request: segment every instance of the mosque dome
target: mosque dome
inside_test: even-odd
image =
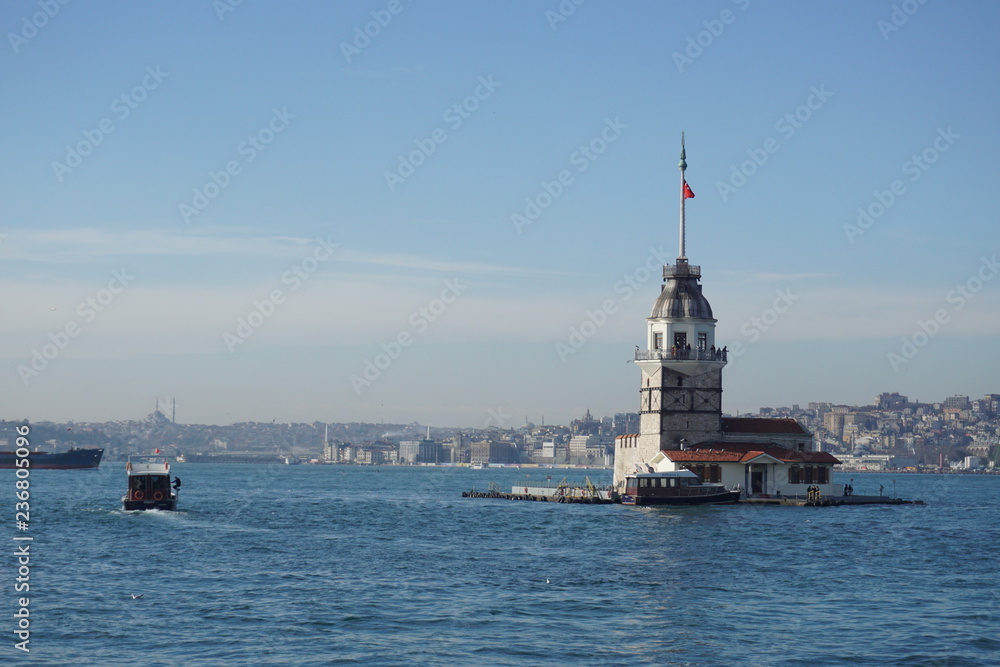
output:
[[[696,278],[675,278],[668,279],[654,305],[650,318],[669,318],[714,319],[711,307],[709,303],[702,293],[702,286],[698,283]]]

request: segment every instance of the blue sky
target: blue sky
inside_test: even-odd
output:
[[[884,390],[926,401],[1000,391],[1000,319],[996,179],[1000,7],[988,2],[585,2],[241,2],[128,3],[5,2],[2,8],[0,183],[1,417],[94,421],[141,417],[159,397],[175,396],[179,421],[388,421],[470,426],[567,422],[589,408],[599,415],[638,409],[639,370],[627,363],[645,342],[645,318],[659,290],[658,266],[676,255],[679,133],[686,131],[689,185],[687,255],[702,271],[720,342],[737,351],[724,372],[724,409],[732,413],[814,400],[863,404]]]

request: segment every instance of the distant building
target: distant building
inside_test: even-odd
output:
[[[960,410],[965,410],[971,407],[968,395],[963,396],[961,395],[955,395],[945,399],[942,405],[942,408],[956,408]]]
[[[547,441],[542,443],[540,458],[543,459],[538,462],[550,463],[554,462],[556,454],[556,443],[553,441]]]
[[[483,440],[472,442],[470,446],[470,463],[474,465],[483,464],[509,464],[518,463],[518,456],[516,447],[512,443],[506,442],[500,442],[492,440]]]
[[[443,444],[432,440],[424,439],[422,440],[415,440],[401,441],[398,448],[399,454],[399,462],[405,464],[436,464],[446,462]]]
[[[830,433],[837,439],[840,440],[843,432],[846,415],[843,413],[830,411],[825,413],[823,417],[823,428]]]
[[[593,449],[595,451],[599,450],[600,437],[594,435],[575,435],[570,440],[568,444],[568,454],[572,456],[583,457],[587,455],[589,450]]]
[[[640,422],[638,413],[615,413],[612,424],[613,430],[613,435],[617,436],[632,433],[637,433],[640,429],[639,424]]]
[[[399,454],[399,462],[402,464],[417,464],[420,451],[420,441],[414,440],[410,440],[406,441],[401,441],[398,448]]]
[[[570,425],[570,430],[573,435],[597,435],[600,430],[601,422],[592,417],[588,408],[582,419],[573,420]]]
[[[897,392],[879,394],[874,400],[874,405],[877,410],[900,410],[907,407],[909,401],[907,397],[900,394]]]

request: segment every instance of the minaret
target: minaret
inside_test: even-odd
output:
[[[685,173],[687,166],[683,135],[680,159],[680,192],[679,253],[675,264],[663,266],[663,285],[647,322],[647,348],[635,351],[635,362],[641,369],[640,405],[640,432],[637,438],[619,439],[616,443],[614,483],[616,487],[623,483],[625,475],[636,472],[638,466],[644,468],[660,450],[674,450],[721,438],[722,369],[726,363],[726,354],[715,345],[715,322],[710,305],[702,293],[700,266],[688,265],[685,244],[685,200],[694,196],[686,184]]]

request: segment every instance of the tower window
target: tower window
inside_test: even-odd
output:
[[[663,348],[663,334],[659,332],[655,332],[653,336],[653,349],[659,350]]]
[[[687,344],[687,339],[686,332],[675,332],[674,337],[674,346],[681,349],[685,348]]]
[[[698,349],[703,351],[707,349],[707,333],[698,333]]]

